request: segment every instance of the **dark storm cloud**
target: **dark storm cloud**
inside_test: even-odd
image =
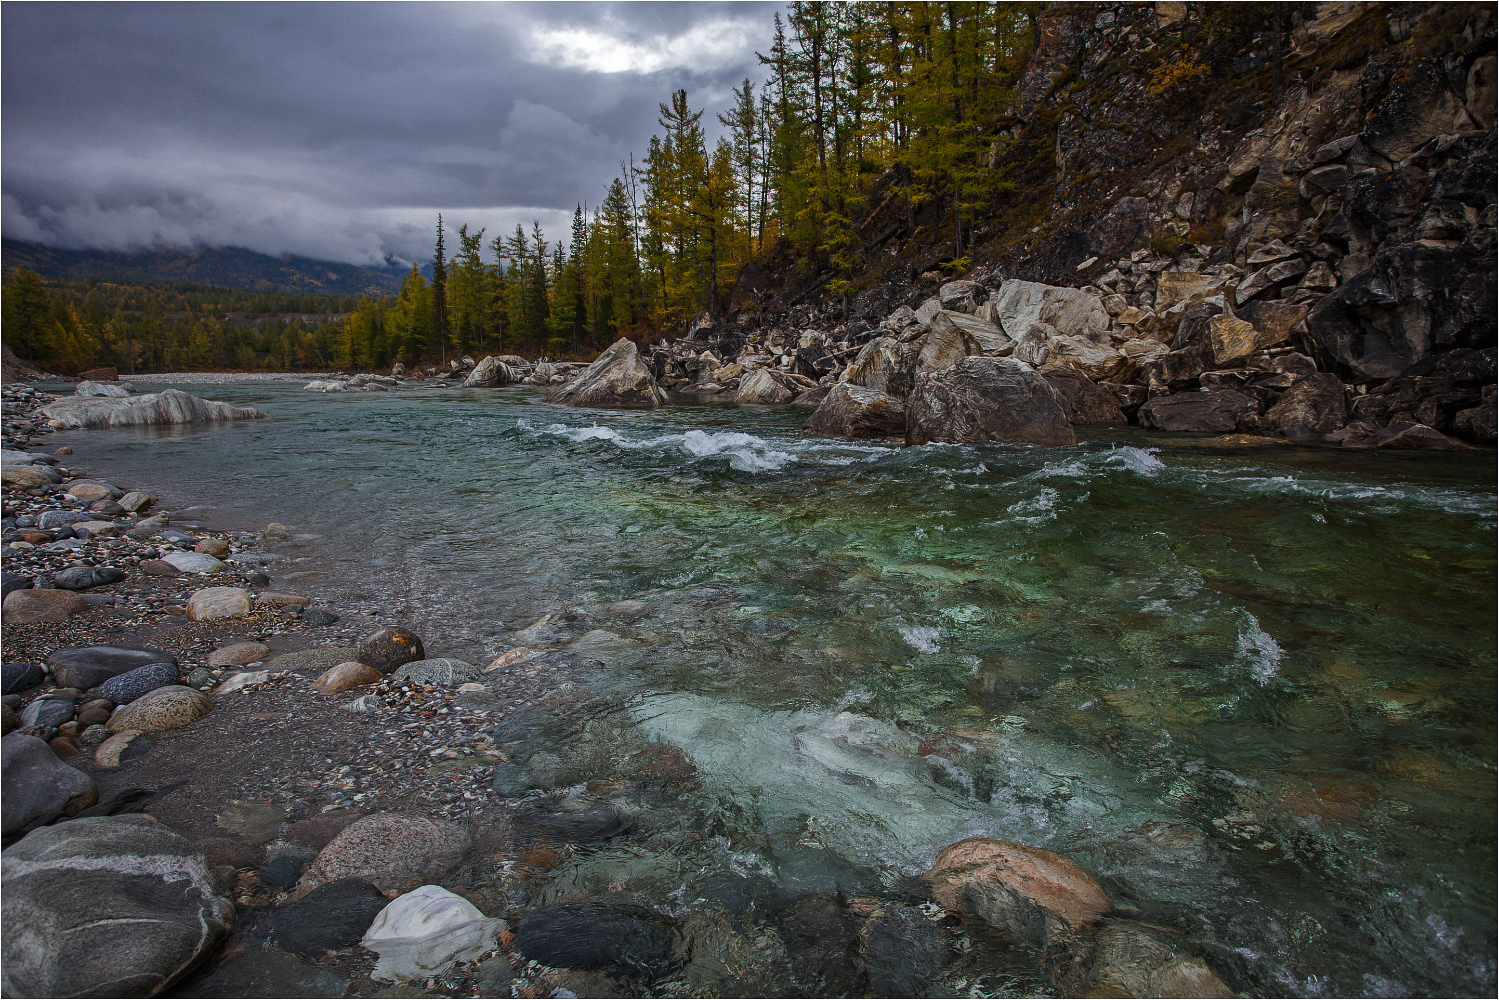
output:
[[[762,78],[754,50],[767,47],[774,4],[37,4],[12,1],[0,8],[3,25],[3,234],[70,247],[125,248],[154,245],[231,245],[368,263],[427,255],[435,213],[494,232],[539,218],[552,236],[563,235],[576,201],[597,202],[624,158],[642,154],[662,99],[683,86],[708,125],[743,77]]]

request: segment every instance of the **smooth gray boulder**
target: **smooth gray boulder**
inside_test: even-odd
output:
[[[14,732],[0,739],[0,799],[0,833],[7,837],[20,831],[33,822],[58,814],[72,815],[98,801],[98,793],[94,781],[77,769],[61,761],[46,743],[34,736]],[[9,885],[5,889],[6,902],[5,937],[9,939],[12,929],[9,916]],[[23,995],[6,990],[6,996]],[[9,964],[8,948],[5,964]],[[61,995],[41,993],[29,995]]]
[[[656,408],[666,403],[666,392],[659,387],[633,341],[621,337],[606,350],[573,382],[558,388],[547,397],[546,402],[581,407]]]
[[[55,652],[47,659],[47,665],[58,686],[88,690],[115,676],[151,663],[169,663],[175,666],[178,662],[173,655],[161,650],[147,647],[135,648],[104,646],[67,647]]]
[[[920,373],[906,405],[906,443],[916,445],[932,442],[963,443],[999,442],[1044,445],[1071,445],[1078,441],[1053,387],[1030,366],[1009,358],[969,357],[956,364],[934,372]]]
[[[496,387],[509,385],[517,381],[514,371],[509,366],[492,356],[487,356],[476,366],[463,383],[463,387]]]
[[[184,839],[147,815],[84,818],[37,830],[0,855],[0,882],[3,886],[3,962],[0,973],[6,997],[121,997],[158,995],[210,953],[233,925],[234,906],[214,890],[207,864]]]
[[[258,409],[202,399],[175,389],[168,389],[158,393],[123,398],[71,396],[62,398],[44,407],[40,411],[54,428],[63,429],[151,426],[266,418],[266,414]]]

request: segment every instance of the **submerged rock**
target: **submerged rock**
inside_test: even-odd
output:
[[[0,809],[0,831],[7,837],[19,832],[33,822],[57,815],[72,815],[98,802],[98,792],[94,781],[75,768],[60,761],[50,747],[39,738],[14,731],[0,739]],[[15,927],[10,921],[7,898],[5,938],[9,938]]]
[[[544,907],[527,914],[516,926],[513,949],[528,959],[553,967],[600,971],[652,980],[668,973],[675,964],[676,925],[669,918],[638,906],[602,903],[569,903]]]
[[[906,443],[916,445],[930,442],[973,443],[995,442],[1046,445],[1071,445],[1078,441],[1053,388],[1032,367],[1009,358],[969,357],[951,367],[919,375],[907,405]]]
[[[934,900],[952,913],[988,924],[1016,946],[1038,948],[1055,938],[1093,927],[1113,906],[1112,900],[1086,872],[1065,857],[1037,848],[985,838],[974,838],[956,843],[941,852],[926,876]]]
[[[381,889],[404,889],[440,877],[453,867],[471,847],[467,830],[456,824],[403,813],[381,813],[360,819],[341,831],[318,855],[303,877],[302,885],[313,886],[350,877],[366,878]]]
[[[547,397],[547,402],[584,407],[655,408],[666,402],[666,394],[657,384],[648,366],[641,358],[634,342],[626,338],[620,338],[600,355],[575,381],[556,390]]]
[[[425,659],[425,652],[422,640],[413,631],[397,626],[387,626],[376,630],[365,637],[357,648],[354,659],[384,673],[389,673],[405,663]]]
[[[83,818],[34,832],[3,854],[3,983],[6,996],[150,996],[159,994],[206,957],[227,933],[233,921],[234,905],[216,892],[206,864],[187,841],[146,815]]]
[[[1187,952],[1168,929],[1133,921],[1109,921],[1096,936],[1091,966],[1086,977],[1086,996],[1185,998],[1229,998],[1237,995],[1202,958]]]
[[[866,922],[861,934],[861,952],[868,974],[871,994],[883,997],[913,997],[929,995],[930,983],[942,970],[946,957],[946,945],[941,929],[919,909],[909,906],[896,906],[875,916]]]

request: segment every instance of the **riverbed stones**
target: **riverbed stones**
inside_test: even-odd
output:
[[[98,801],[98,792],[94,781],[75,768],[62,762],[47,744],[37,737],[14,731],[0,739],[0,833],[7,837],[19,832],[31,823],[56,815],[73,815]],[[7,915],[5,939],[15,930]]]
[[[29,589],[35,584],[35,578],[27,575],[12,573],[8,571],[0,571],[0,603],[13,592],[17,590]]]
[[[125,705],[159,688],[178,683],[178,666],[171,663],[155,663],[136,668],[106,680],[98,688],[99,696],[117,705]]]
[[[458,863],[471,846],[468,832],[458,824],[405,813],[382,813],[362,818],[346,828],[323,849],[303,876],[302,886],[313,886],[350,877],[366,878],[383,890],[406,889],[440,877]]]
[[[43,696],[29,703],[20,713],[20,723],[22,728],[36,728],[45,729],[59,726],[73,718],[75,704],[71,699]]]
[[[137,569],[144,573],[155,576],[170,577],[180,576],[182,571],[172,564],[160,559],[143,560],[137,564]]]
[[[40,488],[51,484],[56,481],[56,474],[31,466],[6,466],[0,469],[0,485],[7,491],[22,491]]]
[[[269,647],[260,642],[248,641],[221,647],[213,651],[209,656],[207,662],[210,667],[237,666],[264,660],[271,652]]]
[[[229,556],[231,552],[231,546],[226,540],[215,538],[201,538],[197,543],[194,550],[196,552],[210,555],[221,560]]]
[[[67,495],[83,501],[92,502],[104,499],[116,499],[123,496],[123,491],[108,484],[81,480],[75,480],[67,485]]]
[[[205,552],[173,552],[163,557],[163,561],[167,562],[182,572],[207,575],[228,572],[230,567],[220,559]]]
[[[913,445],[937,442],[976,444],[990,442],[1047,445],[1071,445],[1078,441],[1052,386],[1027,364],[1007,358],[969,357],[945,369],[919,374],[907,405],[906,441]]]
[[[109,678],[144,665],[154,663],[177,663],[175,656],[162,650],[148,647],[87,646],[66,648],[55,652],[48,657],[47,664],[59,686],[86,690],[96,687]]]
[[[591,902],[558,904],[533,910],[517,923],[512,948],[526,958],[547,966],[595,971],[650,980],[664,976],[675,964],[676,926],[671,919],[653,911],[633,905]]]
[[[325,694],[332,695],[381,680],[385,675],[365,664],[354,661],[347,661],[333,666],[319,676],[313,684],[314,688]]]
[[[414,632],[399,626],[386,626],[372,632],[361,641],[354,659],[387,674],[404,664],[425,659],[425,651],[421,639]]]
[[[0,736],[8,735],[20,726],[18,715],[9,703],[2,703],[0,707]]]
[[[194,621],[205,621],[249,614],[252,609],[250,595],[245,590],[231,587],[214,587],[197,591],[190,598],[186,607],[187,618]]]
[[[985,838],[971,838],[949,846],[940,853],[926,877],[934,900],[954,914],[985,923],[1015,945],[1037,948],[1056,938],[1091,928],[1114,906],[1111,899],[1090,876],[1068,858],[1037,848]]]
[[[117,733],[129,729],[150,733],[166,731],[190,724],[207,716],[213,709],[213,702],[204,694],[192,688],[179,685],[171,685],[158,688],[117,710],[107,725],[111,732]]]
[[[286,653],[276,657],[267,666],[278,671],[293,671],[301,673],[321,673],[341,663],[358,660],[358,649],[354,647],[337,647],[327,646]]]
[[[131,491],[120,497],[117,502],[127,512],[137,512],[150,506],[156,502],[156,498],[151,494],[139,491]]]
[[[239,836],[252,844],[266,843],[275,836],[286,819],[286,810],[271,803],[252,801],[234,800],[227,803],[215,818],[215,825]]]
[[[233,924],[234,905],[216,892],[206,863],[185,840],[147,815],[84,818],[38,830],[4,852],[0,867],[3,872],[3,983],[6,996],[146,996],[159,994],[210,953]]]
[[[878,390],[842,381],[832,387],[816,410],[803,426],[804,430],[813,434],[851,438],[877,438],[903,436],[905,432],[905,408],[902,400]]]
[[[123,730],[109,736],[100,743],[94,752],[93,759],[96,765],[105,769],[114,769],[128,761],[145,755],[154,745],[140,730]]]
[[[620,338],[607,349],[574,381],[557,389],[547,397],[547,402],[579,407],[655,408],[666,402],[666,394],[657,384],[648,366],[640,356],[636,343],[626,338]]]
[[[274,940],[282,948],[304,959],[316,961],[333,952],[355,947],[375,919],[390,902],[378,888],[364,878],[346,878],[319,886],[303,897],[280,907],[272,917]]]
[[[424,885],[395,899],[380,912],[360,941],[363,947],[378,954],[379,959],[370,977],[376,981],[397,982],[440,975],[458,962],[472,961],[495,948],[499,934],[506,929],[503,921],[486,917],[469,901],[437,885]]]
[[[480,670],[475,666],[464,661],[448,658],[434,658],[410,662],[401,666],[391,678],[395,681],[401,682],[406,681],[418,684],[450,686],[473,681],[481,675]]]
[[[4,624],[15,625],[62,622],[75,615],[88,611],[92,605],[80,595],[69,590],[32,588],[17,590],[8,595],[0,607],[0,619]]]
[[[109,567],[80,567],[69,567],[53,575],[54,586],[64,590],[80,591],[119,582],[125,578],[125,574],[120,570]]]
[[[39,686],[46,678],[46,671],[40,664],[24,662],[6,663],[0,669],[0,693],[7,695],[18,694]]]
[[[1085,987],[1087,996],[1186,998],[1229,998],[1237,995],[1202,958],[1189,953],[1169,929],[1130,920],[1114,920],[1106,923],[1097,933]]]
[[[260,670],[236,672],[225,679],[213,692],[217,695],[224,695],[245,690],[268,682],[271,678],[271,671],[267,669]]]
[[[269,591],[261,594],[255,600],[256,607],[270,607],[305,606],[310,602],[310,598],[290,593]]]

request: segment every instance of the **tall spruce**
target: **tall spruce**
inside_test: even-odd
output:
[[[446,264],[442,213],[438,213],[436,243],[433,264],[433,276],[431,286],[431,298],[433,314],[432,332],[436,339],[442,362],[446,366],[446,354],[449,335]]]

